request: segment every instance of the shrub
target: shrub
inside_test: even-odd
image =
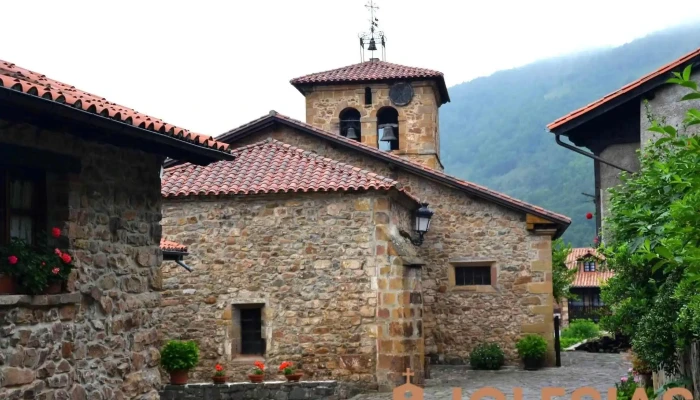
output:
[[[195,341],[182,341],[172,340],[167,342],[161,351],[161,365],[168,372],[180,370],[189,370],[196,366],[199,360],[199,350]]]
[[[565,349],[582,341],[584,340],[580,338],[569,338],[561,337],[560,340],[560,345],[561,349]]]
[[[534,334],[530,334],[520,339],[516,344],[516,346],[519,356],[524,360],[534,360],[543,359],[546,353],[547,347],[547,342],[543,337]]]
[[[576,338],[581,340],[586,339],[592,339],[598,337],[600,333],[600,329],[596,323],[590,320],[575,320],[570,323],[568,328],[563,331],[561,337],[564,338]]]
[[[470,363],[472,368],[482,370],[498,370],[504,364],[505,358],[502,350],[497,343],[485,343],[477,346],[470,354]]]

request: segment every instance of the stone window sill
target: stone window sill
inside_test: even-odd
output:
[[[489,285],[465,285],[463,286],[454,286],[449,289],[452,291],[472,292],[481,293],[495,293],[499,292],[498,289],[493,286]]]
[[[0,307],[10,307],[21,306],[38,307],[80,303],[82,300],[82,294],[78,292],[73,293],[67,293],[52,295],[0,295]]]
[[[250,364],[252,365],[254,362],[259,361],[265,362],[265,357],[262,355],[237,355],[231,360],[231,364],[235,365]]]

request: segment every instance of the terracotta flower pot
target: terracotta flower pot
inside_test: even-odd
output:
[[[264,375],[259,375],[251,374],[247,376],[249,377],[250,382],[255,383],[259,383],[263,382],[264,378]]]
[[[174,371],[170,371],[170,383],[173,385],[183,385],[187,384],[188,380],[188,370],[178,370]]]
[[[225,376],[213,376],[212,379],[214,384],[222,384],[226,383],[227,377]]]
[[[298,373],[300,372],[292,374],[285,375],[285,378],[290,382],[298,382],[303,375],[303,373]]]
[[[43,294],[59,294],[62,292],[63,286],[63,282],[59,281],[55,281],[57,282],[51,282],[44,290]]]
[[[17,294],[17,288],[16,281],[14,277],[4,275],[0,275],[0,294]]]

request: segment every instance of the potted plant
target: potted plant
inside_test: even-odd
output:
[[[297,372],[296,373],[296,369],[292,363],[287,361],[283,361],[279,367],[279,371],[283,373],[286,379],[290,382],[298,382],[303,375],[303,373]]]
[[[547,348],[547,342],[543,337],[534,334],[530,334],[520,339],[516,344],[516,347],[519,355],[523,361],[525,370],[536,370],[542,367],[544,362]]]
[[[499,370],[504,364],[505,360],[505,356],[499,345],[495,343],[483,343],[476,346],[469,355],[471,367],[477,370]]]
[[[221,384],[225,383],[227,378],[225,374],[224,368],[219,364],[216,364],[215,369],[215,373],[213,377],[212,377],[214,385],[215,384]]]
[[[167,342],[161,351],[161,367],[170,374],[171,385],[183,385],[187,383],[188,379],[188,371],[197,365],[199,358],[199,350],[197,344],[193,341],[184,341],[172,340]]]
[[[46,239],[39,235],[36,243],[30,243],[22,239],[14,238],[6,246],[0,247],[0,289],[0,293],[7,294],[18,293],[35,295],[38,294],[56,294],[61,292],[65,283],[68,279],[73,268],[73,259],[71,255],[47,243]],[[61,229],[53,228],[50,235],[57,240],[61,235]]]
[[[264,363],[260,361],[256,361],[254,364],[255,366],[251,372],[252,373],[248,375],[249,380],[253,383],[259,383],[263,382],[264,378],[264,372],[265,368]]]

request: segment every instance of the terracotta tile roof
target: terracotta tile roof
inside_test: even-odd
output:
[[[164,251],[175,252],[179,252],[186,253],[187,251],[187,247],[181,244],[161,238],[160,245],[161,250]]]
[[[392,154],[351,139],[319,129],[313,126],[272,111],[269,114],[217,137],[218,140],[230,142],[274,123],[281,123],[336,143],[359,151],[403,168],[409,171],[460,189],[477,197],[497,203],[509,208],[533,214],[552,221],[560,225],[560,235],[572,221],[568,217],[522,201],[479,185],[463,180]]]
[[[240,195],[297,192],[314,192],[360,190],[384,190],[397,189],[418,203],[416,198],[403,190],[398,182],[353,166],[320,156],[310,152],[273,139],[268,139],[261,142],[239,148],[234,151],[235,160],[231,161],[221,161],[204,166],[185,164],[166,169],[162,181],[162,195],[167,198],[201,195]]]
[[[292,79],[290,83],[298,88],[305,85],[358,82],[372,82],[385,81],[408,80],[437,79],[443,99],[443,103],[450,101],[444,81],[444,74],[438,71],[422,68],[412,67],[381,61],[368,61],[331,70],[311,74]]]
[[[696,59],[700,59],[700,48],[648,74],[597,100],[558,119],[547,125],[547,128],[551,131],[555,130],[568,123],[573,121],[594,110],[637,89],[650,82],[656,80],[656,78],[662,78],[667,74],[669,79],[671,72],[692,62]],[[658,83],[663,84],[664,80]]]
[[[576,268],[578,271],[571,287],[598,287],[614,275],[612,271],[606,269],[602,269],[600,264],[596,264],[596,271],[592,272],[585,272],[582,265],[577,261],[590,256],[597,258],[599,260],[604,262],[605,256],[599,253],[593,248],[573,248],[567,257],[566,263],[568,268],[572,269]]]
[[[229,145],[215,140],[209,136],[195,133],[167,123],[159,119],[138,112],[132,109],[110,102],[99,96],[83,91],[72,86],[49,78],[42,74],[22,68],[12,63],[0,60],[0,87],[11,89],[73,107],[108,118],[151,131],[156,132],[203,147],[221,151],[228,151]]]

